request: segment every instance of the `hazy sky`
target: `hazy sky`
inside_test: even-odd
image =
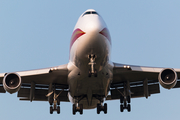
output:
[[[0,73],[43,68],[64,64],[68,63],[70,38],[74,27],[80,15],[86,10],[91,8],[94,9],[102,16],[108,27],[112,38],[112,49],[111,60],[114,62],[148,66],[180,68],[180,0],[128,0],[124,1],[120,0],[92,0],[88,1],[82,0],[37,0],[26,1],[22,0],[11,1],[9,0],[0,0]],[[178,120],[178,116],[180,108],[180,89],[166,90],[161,87],[161,93],[159,94],[153,95],[147,99],[141,98],[132,99],[131,105],[132,109],[130,113],[125,110],[122,114],[120,111],[120,100],[111,101],[107,101],[108,107],[108,112],[105,116],[104,112],[97,116],[96,109],[88,110],[84,110],[84,115],[72,115],[72,103],[61,103],[61,113],[59,116],[55,111],[53,115],[49,114],[49,102],[39,102],[19,101],[16,94],[11,95],[8,93],[4,94],[0,94],[0,119],[7,120],[17,119],[22,120],[27,119],[25,120],[60,119],[76,119],[81,120],[101,119],[110,120],[114,119],[127,120],[137,120],[141,119],[148,120],[167,120],[171,119]]]

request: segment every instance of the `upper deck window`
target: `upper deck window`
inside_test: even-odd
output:
[[[94,11],[87,11],[89,12],[85,12],[82,17],[85,15],[91,14],[95,14],[98,15],[98,13]]]

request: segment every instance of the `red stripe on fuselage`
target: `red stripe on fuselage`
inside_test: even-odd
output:
[[[111,39],[109,31],[107,28],[105,28],[100,32],[98,32],[107,38],[109,41],[111,45]]]
[[[82,31],[82,30],[78,28],[75,30],[74,31],[72,35],[70,45],[70,50],[72,46],[77,39],[81,36],[85,34],[86,33]]]

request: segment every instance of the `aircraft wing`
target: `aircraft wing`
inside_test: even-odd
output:
[[[56,94],[61,93],[59,96],[60,101],[69,101],[67,96],[68,92],[67,90],[68,88],[67,79],[68,73],[67,64],[63,65],[62,65],[50,68],[39,69],[35,70],[26,71],[14,72],[21,76],[21,80],[22,82],[20,90],[18,92],[18,97],[20,97],[20,100],[40,101],[48,101],[48,97],[46,97],[47,93],[52,92],[52,87],[50,91],[50,85],[55,85],[56,89]],[[0,93],[4,93],[6,92],[3,87],[3,80],[4,76],[8,73],[1,73],[0,76]]]
[[[107,97],[107,100],[118,99],[120,99],[120,96],[124,94],[124,83],[129,84],[129,89],[131,93],[131,97],[134,98],[141,97],[145,97],[147,98],[152,94],[160,93],[158,76],[161,71],[165,69],[166,68],[150,67],[137,66],[131,65],[127,65],[123,64],[113,63],[114,64],[113,73],[113,80],[111,84],[111,95]],[[180,69],[173,69],[177,74],[177,80],[180,76]],[[180,82],[178,79],[177,82],[177,84],[172,88],[176,88],[180,87]],[[128,87],[127,85],[126,87]]]

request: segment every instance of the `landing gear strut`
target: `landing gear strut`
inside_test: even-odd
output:
[[[96,76],[97,78],[97,71],[94,67],[94,65],[97,63],[95,61],[96,55],[92,54],[87,57],[90,59],[89,65],[90,65],[89,73],[88,75],[90,78],[93,74],[95,78]]]

